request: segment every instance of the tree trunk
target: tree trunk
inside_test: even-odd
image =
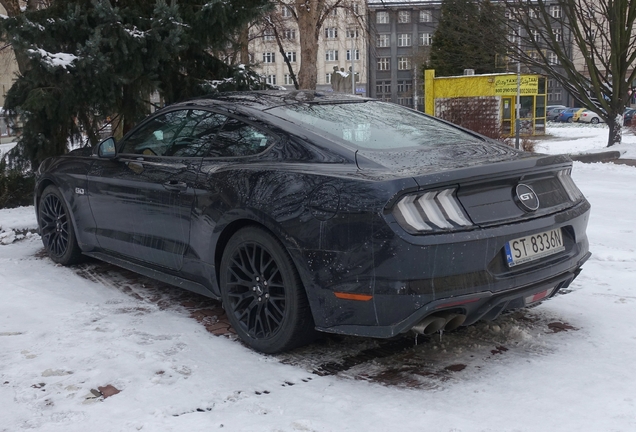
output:
[[[320,32],[319,23],[320,14],[322,10],[316,0],[296,0],[296,10],[297,10],[301,57],[301,62],[298,74],[298,84],[300,89],[315,90],[317,82],[317,64],[318,41]]]
[[[19,16],[22,12],[19,0],[0,0],[0,4],[6,10],[7,16],[12,17]],[[14,49],[14,52],[20,74],[23,75],[29,67],[29,60],[28,56],[24,52]],[[32,2],[28,2],[28,9],[33,9]]]
[[[249,26],[247,23],[240,31],[238,40],[240,49],[240,62],[246,65],[251,63],[249,57],[249,52],[248,48],[249,44]]]
[[[607,122],[609,130],[607,147],[612,147],[610,146],[621,144],[622,140],[622,122],[620,116],[610,117]]]

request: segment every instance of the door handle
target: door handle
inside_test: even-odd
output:
[[[187,183],[180,181],[175,181],[171,180],[173,181],[168,181],[164,183],[163,184],[164,188],[168,190],[175,191],[179,191],[179,192],[187,190]]]

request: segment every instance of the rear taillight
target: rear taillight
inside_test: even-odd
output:
[[[581,192],[578,188],[573,181],[571,177],[571,168],[569,169],[565,169],[558,172],[557,176],[568,196],[571,201],[574,202],[579,201],[583,196]]]
[[[411,194],[403,197],[397,202],[393,209],[392,213],[398,223],[403,229],[412,234],[423,233],[439,230],[450,230],[473,225],[462,209],[455,195],[455,188]]]

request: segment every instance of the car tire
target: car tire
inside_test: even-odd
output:
[[[567,119],[568,124],[569,123],[573,123],[573,118],[571,117]]]
[[[599,123],[599,119],[597,118],[592,118],[590,121],[591,124],[597,124]]]
[[[220,269],[220,280],[223,305],[230,322],[242,341],[255,350],[270,354],[284,351],[312,342],[315,333],[314,323],[306,293],[294,264],[284,246],[273,236],[262,228],[251,226],[240,229],[232,236],[223,253]]]
[[[44,189],[39,201],[38,208],[38,223],[41,236],[44,247],[49,257],[55,262],[65,266],[74,264],[82,261],[83,256],[77,242],[72,218],[64,199],[61,193],[57,187],[50,185]]]

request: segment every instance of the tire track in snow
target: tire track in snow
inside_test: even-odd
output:
[[[493,361],[504,361],[508,358],[531,355],[546,355],[556,349],[554,344],[545,341],[544,334],[552,334],[549,325],[554,324],[566,330],[577,330],[557,318],[544,316],[533,309],[505,314],[493,323],[480,323],[439,336],[415,338],[411,336],[386,340],[323,334],[311,345],[286,353],[270,356],[283,363],[304,369],[315,378],[334,376],[345,379],[363,380],[391,386],[414,388],[436,388],[449,381],[467,379],[473,374],[488,370],[488,364]],[[122,291],[137,301],[153,307],[187,315],[201,324],[212,334],[239,341],[218,301],[165,284],[104,262],[91,260],[72,268],[76,274],[101,285]],[[273,389],[254,389],[254,396],[267,396]],[[118,309],[109,313],[135,313],[137,307]],[[208,406],[173,415],[180,415],[208,410]],[[300,384],[289,381],[281,384],[282,387]]]

